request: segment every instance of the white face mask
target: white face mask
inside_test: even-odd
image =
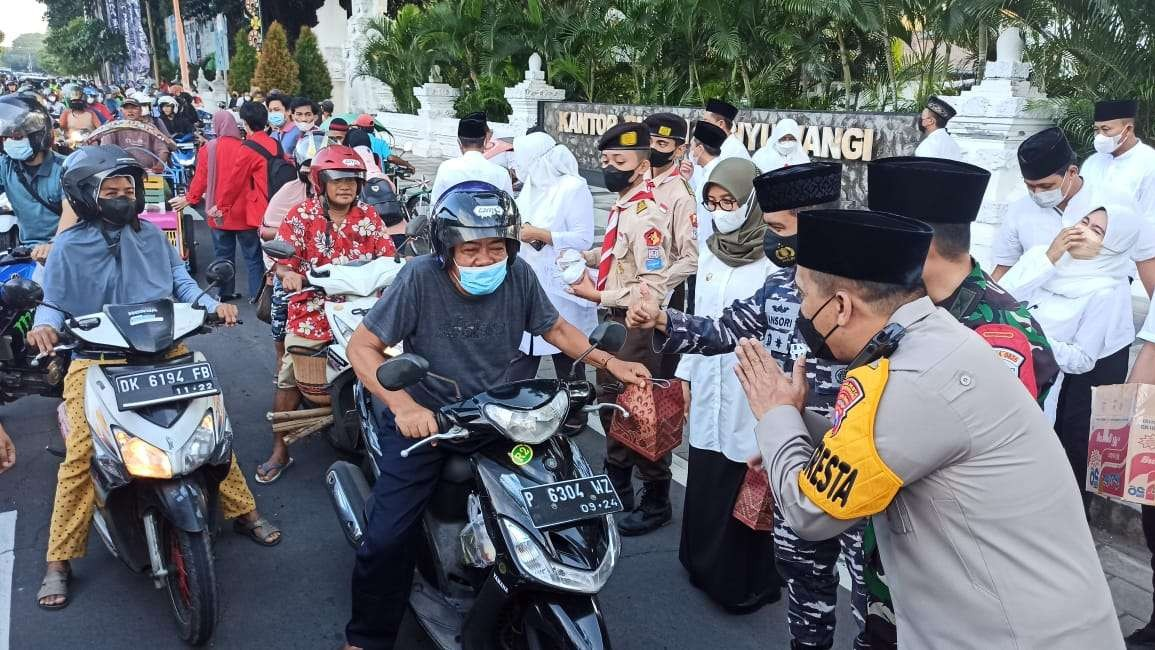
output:
[[[780,140],[773,145],[775,149],[781,156],[787,156],[795,152],[798,147],[798,142],[795,140]]]
[[[1100,134],[1095,135],[1093,144],[1095,149],[1098,153],[1108,154],[1112,153],[1121,146],[1126,135],[1126,130],[1118,134],[1111,136]]]
[[[1052,189],[1033,192],[1030,193],[1032,200],[1040,207],[1046,209],[1054,208],[1060,204],[1065,199],[1066,191],[1067,179],[1064,179],[1060,186]]]
[[[730,233],[735,231],[743,225],[748,215],[750,203],[753,193],[751,193],[751,197],[747,199],[747,203],[734,210],[724,210],[718,209],[712,213],[712,221],[716,230],[720,233],[725,234]]]

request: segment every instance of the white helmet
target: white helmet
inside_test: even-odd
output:
[[[160,106],[167,105],[165,104],[175,107],[178,105],[177,101],[172,97],[168,95],[160,97],[157,102]]]

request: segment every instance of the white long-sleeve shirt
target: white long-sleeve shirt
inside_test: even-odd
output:
[[[964,162],[964,156],[959,146],[945,128],[940,128],[929,134],[917,147],[914,155],[920,157],[932,157]]]
[[[1083,177],[1099,186],[1110,187],[1130,195],[1138,207],[1138,213],[1147,220],[1155,223],[1155,149],[1141,141],[1135,147],[1120,156],[1098,153],[1091,156],[1082,164],[1081,171]]]
[[[431,204],[435,205],[445,191],[459,183],[467,181],[481,181],[489,183],[512,195],[512,182],[507,170],[485,158],[481,152],[467,151],[459,157],[446,160],[440,164],[431,189]]]

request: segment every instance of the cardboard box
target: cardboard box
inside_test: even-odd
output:
[[[1155,386],[1139,384],[1124,384],[1096,387],[1093,391],[1086,484],[1086,490],[1105,496],[1144,505],[1155,505]]]

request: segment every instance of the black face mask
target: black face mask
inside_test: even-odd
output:
[[[619,193],[629,188],[637,170],[636,169],[624,170],[620,170],[612,165],[608,165],[602,169],[605,182],[605,186],[608,191],[615,193]]]
[[[767,257],[771,262],[780,267],[795,266],[798,235],[781,236],[768,227],[764,235],[763,244],[764,251]]]
[[[650,149],[649,159],[652,165],[657,168],[665,167],[666,165],[670,163],[674,155],[674,151],[668,152],[661,152],[654,149]]]
[[[115,227],[122,227],[133,222],[138,217],[136,198],[118,197],[110,199],[98,199],[101,219]]]
[[[839,328],[838,324],[824,335],[819,333],[814,326],[813,319],[817,317],[836,296],[831,296],[815,313],[813,317],[806,317],[800,312],[796,323],[798,332],[810,350],[810,357],[814,359],[832,361],[837,361],[827,342],[829,337]]]

